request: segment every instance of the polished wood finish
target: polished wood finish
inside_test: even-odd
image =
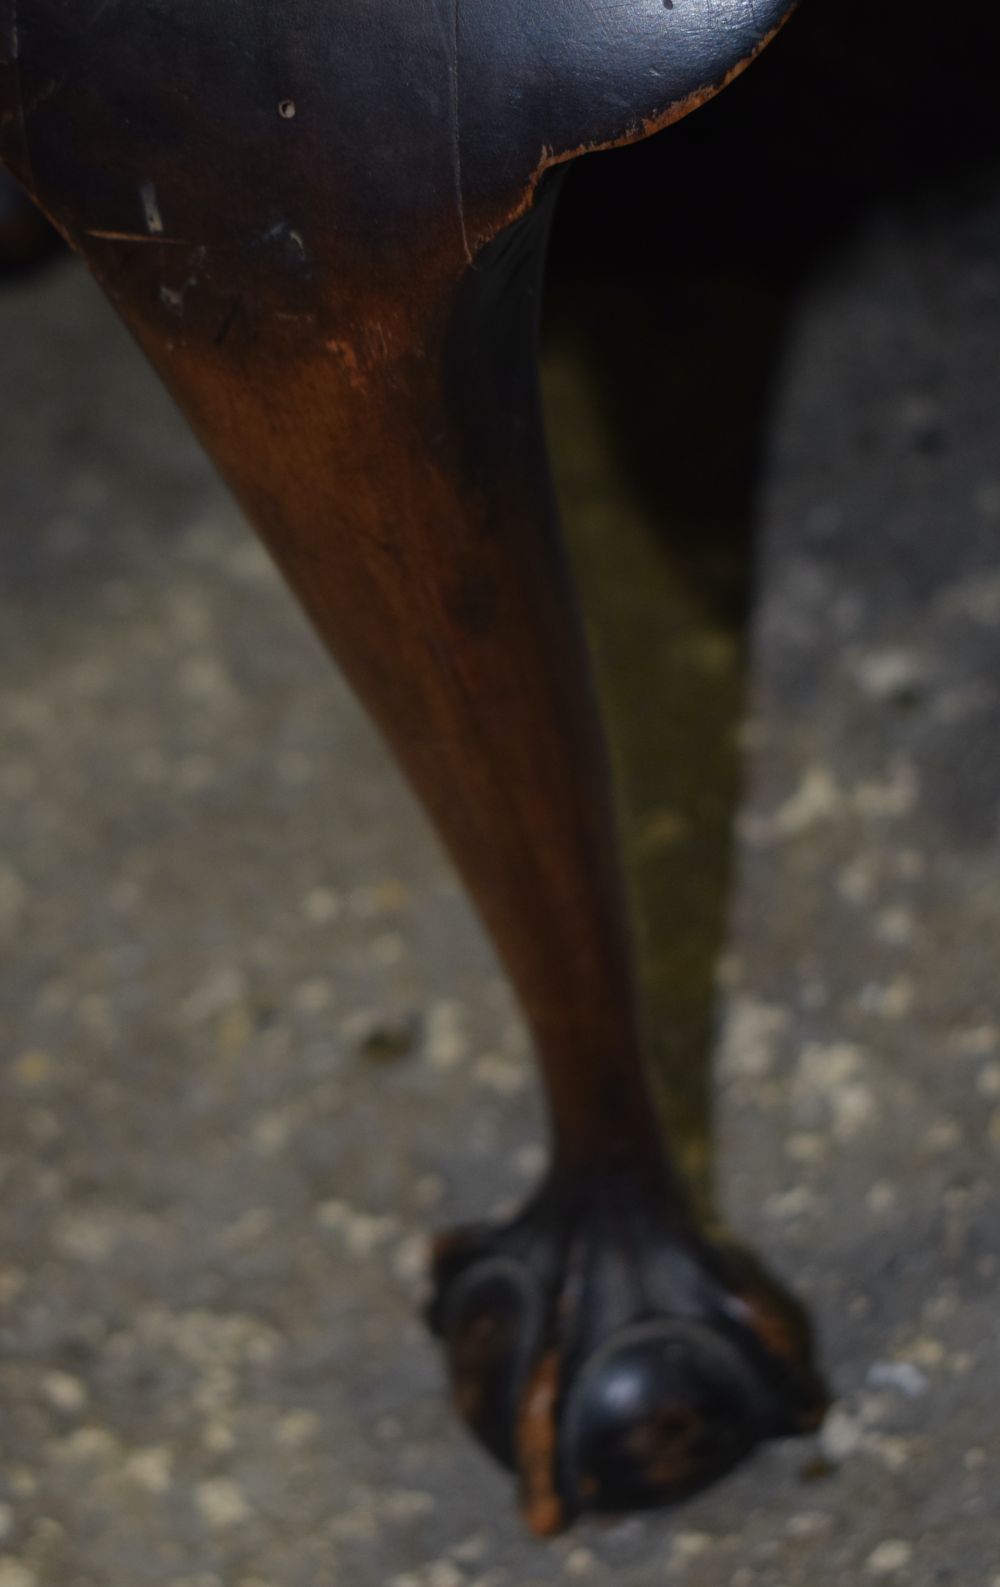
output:
[[[538,1531],[552,1531],[577,1510],[673,1498],[724,1470],[759,1438],[813,1420],[818,1402],[798,1341],[779,1331],[771,1301],[701,1242],[664,1150],[650,1105],[607,758],[549,482],[537,390],[535,347],[546,230],[562,164],[587,150],[628,142],[677,120],[741,70],[782,22],[788,0],[613,0],[580,6],[576,0],[291,0],[275,9],[234,0],[0,0],[0,155],[93,270],[173,393],[380,728],[444,838],[509,971],[533,1031],[552,1121],[553,1167],[535,1204],[507,1231],[468,1231],[441,1243],[432,1323],[444,1335],[465,1416],[499,1457],[520,1468],[526,1511]],[[642,1426],[615,1422],[613,1388],[625,1353],[646,1387]]]

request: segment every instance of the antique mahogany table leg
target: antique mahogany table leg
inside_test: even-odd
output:
[[[545,237],[558,165],[588,148],[626,142],[673,120],[723,86],[781,24],[786,0],[693,0],[683,9],[648,0],[407,0],[291,0],[275,9],[238,0],[0,1],[0,154],[90,265],[181,405],[371,713],[437,825],[495,941],[531,1024],[551,1116],[551,1168],[533,1201],[509,1227],[465,1229],[438,1241],[431,1323],[444,1341],[461,1412],[485,1444],[518,1472],[529,1524],[550,1533],[584,1508],[618,1509],[675,1499],[723,1473],[759,1440],[814,1425],[822,1404],[801,1337],[759,1280],[700,1236],[661,1141],[650,1102],[605,748],[549,486],[536,382],[535,345]]]

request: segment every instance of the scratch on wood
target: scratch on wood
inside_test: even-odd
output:
[[[147,229],[149,233],[159,235],[163,233],[163,223],[159,207],[155,186],[151,180],[147,180],[141,183],[140,192]]]
[[[181,246],[190,248],[196,245],[189,239],[167,237],[161,234],[135,233],[122,231],[87,228],[85,235],[100,240],[117,241],[168,246]]]
[[[473,261],[467,230],[464,206],[461,151],[460,92],[459,58],[460,52],[460,19],[459,12],[460,0],[452,0],[453,13],[452,63],[450,72],[454,178],[457,210],[464,252],[467,263],[472,265]]]
[[[243,306],[244,297],[241,292],[233,300],[213,340],[216,347],[221,347],[227,339]]]

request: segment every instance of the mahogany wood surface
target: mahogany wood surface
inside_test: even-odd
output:
[[[725,1470],[759,1439],[813,1423],[821,1403],[802,1341],[760,1285],[702,1242],[667,1158],[650,1105],[606,750],[549,483],[537,389],[536,338],[546,231],[561,164],[588,150],[628,142],[667,125],[726,85],[782,24],[789,0],[283,0],[0,0],[0,157],[84,258],[159,371],[381,730],[443,836],[507,966],[533,1031],[552,1118],[553,1168],[535,1201],[508,1230],[467,1230],[440,1243],[432,1323],[445,1338],[462,1413],[492,1451],[519,1471],[528,1521],[548,1533],[583,1508],[619,1508],[677,1497]],[[636,1391],[623,1420],[622,1384]]]

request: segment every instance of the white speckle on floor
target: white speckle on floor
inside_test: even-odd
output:
[[[250,1519],[252,1511],[244,1493],[236,1482],[223,1476],[202,1481],[195,1489],[195,1501],[200,1514],[208,1526],[214,1530],[224,1530],[238,1525]]]
[[[873,1575],[882,1577],[892,1575],[905,1569],[912,1559],[913,1549],[911,1544],[902,1540],[887,1540],[876,1547],[866,1560],[866,1569]]]

